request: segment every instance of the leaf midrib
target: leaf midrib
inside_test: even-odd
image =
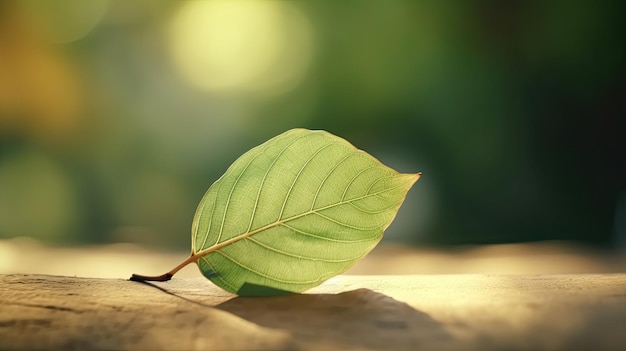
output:
[[[194,257],[199,258],[241,240],[264,231],[281,225],[288,222],[313,214],[338,206],[345,204],[347,204],[364,199],[368,197],[373,196],[402,187],[405,184],[399,184],[393,187],[387,188],[378,192],[366,194],[349,200],[340,201],[336,203],[312,210],[284,219],[276,221],[251,231],[240,234],[222,242],[201,250],[198,252],[193,254]]]

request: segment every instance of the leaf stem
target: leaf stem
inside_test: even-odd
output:
[[[128,280],[141,282],[150,281],[167,281],[171,279],[173,275],[174,275],[180,270],[187,265],[193,262],[196,262],[200,256],[196,255],[192,255],[168,272],[158,276],[148,276],[136,274],[132,274],[132,276]]]

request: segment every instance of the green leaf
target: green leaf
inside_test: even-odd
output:
[[[419,178],[420,174],[401,174],[386,166],[370,155],[356,148],[343,139],[324,131],[292,129],[248,151],[233,163],[222,177],[211,186],[199,204],[192,226],[192,256],[188,261],[197,263],[203,275],[225,290],[243,295],[275,294],[307,290],[346,270],[372,250],[381,239],[384,231],[393,220],[409,189]]]

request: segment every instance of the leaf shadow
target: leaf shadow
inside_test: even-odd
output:
[[[284,331],[290,334],[298,349],[357,349],[384,350],[447,349],[454,345],[452,336],[446,330],[443,325],[424,312],[418,310],[407,304],[379,292],[364,288],[337,293],[299,294],[259,297],[225,297],[221,303],[205,303],[203,297],[194,294],[192,298],[185,296],[184,289],[171,291],[160,285],[149,282],[139,282],[157,289],[169,295],[202,307],[219,309],[261,327]]]
[[[136,281],[136,283],[138,283],[146,285],[161,291],[169,295],[183,300],[190,303],[200,306],[210,308],[214,308],[217,306],[209,304],[208,304],[186,297],[175,292],[170,291],[161,286],[158,285],[154,283],[152,283],[148,281]]]
[[[427,314],[384,294],[367,289],[362,288],[335,294],[300,294],[266,297],[236,297],[216,306],[217,308],[264,327],[288,331],[297,343],[311,349],[375,349],[414,350],[419,347],[427,349],[440,349],[450,345],[452,338],[442,325]]]

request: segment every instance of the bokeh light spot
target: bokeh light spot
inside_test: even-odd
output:
[[[182,75],[192,84],[212,92],[262,92],[274,94],[290,90],[303,78],[310,63],[312,51],[312,31],[308,19],[299,9],[286,2],[218,1],[193,1],[185,3],[174,17],[170,29],[170,43],[175,62]]]

